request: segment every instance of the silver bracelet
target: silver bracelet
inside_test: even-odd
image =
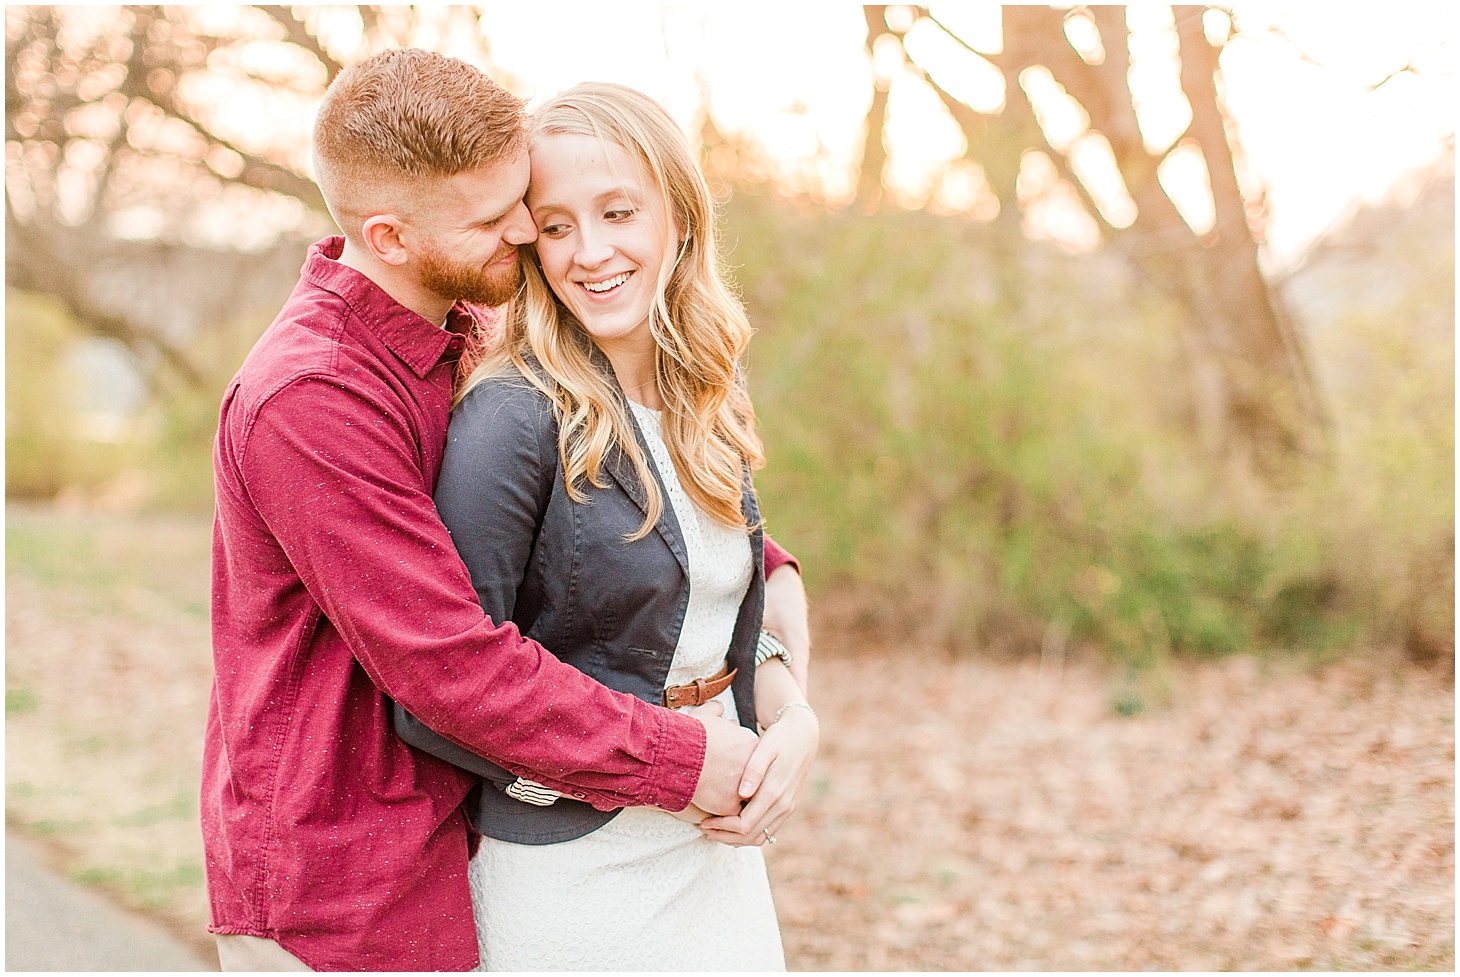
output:
[[[801,707],[806,709],[811,712],[813,719],[819,728],[819,718],[810,704],[804,701],[798,700],[794,700],[783,705],[777,712],[770,725],[774,725],[780,719],[787,709],[794,707]]]

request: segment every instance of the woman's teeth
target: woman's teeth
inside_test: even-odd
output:
[[[595,293],[602,293],[607,292],[626,282],[632,273],[626,272],[600,282],[582,282],[583,287],[589,291]]]

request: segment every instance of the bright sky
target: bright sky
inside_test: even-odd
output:
[[[846,3],[742,3],[715,6],[564,3],[492,5],[482,20],[496,66],[514,77],[522,93],[542,97],[582,80],[610,80],[632,85],[662,100],[687,127],[698,125],[703,80],[721,130],[749,134],[775,157],[792,183],[820,187],[834,200],[848,195],[872,84],[861,9]],[[1238,3],[1233,9],[1241,31],[1222,57],[1228,100],[1254,180],[1267,191],[1270,261],[1289,264],[1358,198],[1378,199],[1406,172],[1433,163],[1455,130],[1455,6],[1441,2],[1390,2],[1384,4]],[[929,90],[908,78],[895,78],[890,101],[891,176],[898,193],[910,202],[975,197],[979,180],[943,179],[944,162],[962,153],[962,137]],[[1131,6],[1133,76],[1147,142],[1169,142],[1185,123],[1185,103],[1158,95],[1171,91],[1169,18],[1164,5]],[[946,86],[982,109],[998,106],[1004,94],[995,72],[931,32],[913,32],[907,45]],[[997,4],[934,4],[932,10],[980,51],[999,43]],[[1052,99],[1046,127],[1085,151],[1078,118],[1061,117]],[[1163,175],[1172,188],[1202,177],[1179,155]],[[1200,226],[1203,207],[1188,193],[1187,218]],[[1080,235],[1054,218],[1043,227],[1051,235]],[[1118,222],[1123,202],[1112,199],[1106,212]],[[1412,69],[1373,86],[1408,64]],[[1098,169],[1100,152],[1085,154]]]

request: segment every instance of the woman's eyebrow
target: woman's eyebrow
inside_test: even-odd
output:
[[[616,197],[627,197],[635,201],[639,200],[639,192],[634,188],[620,185],[596,194],[591,200],[591,204],[600,205]],[[535,215],[542,212],[571,209],[568,205],[554,201],[549,201],[530,206],[530,211]]]

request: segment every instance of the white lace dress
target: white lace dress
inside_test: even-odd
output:
[[[485,838],[469,870],[483,971],[622,970],[784,971],[783,951],[762,852],[754,847],[733,848],[706,839],[695,826],[653,808],[627,808],[602,827],[581,838],[557,844],[525,845]],[[631,403],[667,492],[687,548],[690,570],[690,600],[667,682],[670,686],[715,674],[722,668],[737,614],[751,575],[751,551],[746,535],[718,524],[695,508],[681,487],[660,434],[659,413]],[[729,688],[719,696],[728,718],[737,715]]]

